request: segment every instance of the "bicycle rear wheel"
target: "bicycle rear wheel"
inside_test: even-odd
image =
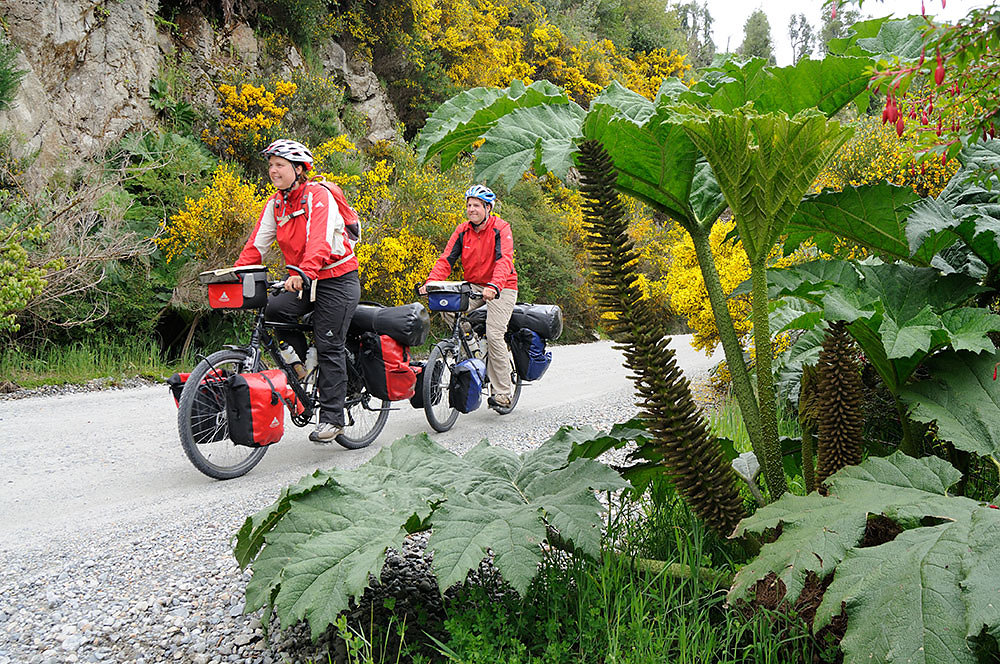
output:
[[[509,367],[511,383],[514,387],[511,395],[511,402],[508,407],[490,406],[494,411],[501,415],[509,414],[515,407],[519,399],[522,387],[522,377],[517,373],[511,349],[508,344],[507,351],[507,360]]]
[[[223,350],[212,354],[193,369],[184,385],[178,404],[178,427],[182,448],[191,462],[199,471],[212,478],[223,480],[239,477],[250,471],[262,458],[268,447],[252,447],[237,445],[230,440],[226,404],[225,380],[229,375],[252,371],[250,367],[245,366],[247,353],[235,350]]]
[[[430,425],[436,432],[444,432],[453,427],[459,415],[459,411],[451,407],[448,392],[451,378],[452,369],[459,360],[459,353],[453,345],[445,343],[439,343],[432,348],[423,371],[423,398],[425,414]]]
[[[343,431],[336,439],[339,444],[348,449],[360,449],[366,447],[376,440],[385,426],[389,413],[390,402],[378,399],[369,394],[365,388],[359,392],[349,393],[346,400],[344,409],[345,423]]]

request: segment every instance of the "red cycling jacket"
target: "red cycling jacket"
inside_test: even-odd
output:
[[[511,227],[507,222],[495,215],[491,215],[477,230],[468,222],[462,223],[455,229],[444,250],[429,274],[427,281],[444,280],[450,275],[457,262],[461,260],[465,280],[484,287],[490,285],[496,287],[498,294],[503,288],[517,290],[517,275],[513,262],[513,243]]]
[[[359,240],[360,226],[357,214],[348,204],[341,189],[333,183],[305,182],[286,195],[279,191],[269,198],[253,232],[244,247],[235,266],[260,264],[273,241],[277,240],[286,264],[299,266],[312,280],[340,276],[359,268],[353,245]]]

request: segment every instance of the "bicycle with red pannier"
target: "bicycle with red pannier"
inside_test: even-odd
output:
[[[286,409],[295,426],[308,426],[319,411],[315,349],[311,347],[304,360],[280,340],[283,331],[295,330],[310,334],[309,313],[297,324],[265,320],[267,293],[277,294],[282,291],[284,281],[268,281],[266,266],[254,265],[203,272],[198,279],[207,286],[210,306],[217,309],[256,310],[254,326],[245,345],[230,345],[203,358],[189,374],[176,374],[167,380],[178,407],[178,427],[181,443],[188,458],[199,471],[216,479],[232,479],[248,473],[262,458],[270,445],[282,439]],[[346,449],[360,449],[374,442],[383,429],[393,402],[413,397],[416,377],[410,365],[409,347],[423,344],[429,331],[429,314],[420,302],[391,308],[370,302],[359,303],[346,338],[347,388],[344,431],[335,440]],[[309,292],[309,279],[295,265],[286,267],[304,278],[303,292]]]

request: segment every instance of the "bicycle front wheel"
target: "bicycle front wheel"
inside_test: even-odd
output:
[[[230,440],[226,405],[227,393],[224,380],[230,375],[252,371],[246,364],[248,354],[235,350],[223,350],[212,354],[193,369],[184,385],[178,404],[178,427],[182,448],[189,459],[196,468],[209,477],[222,480],[239,477],[250,471],[262,458],[268,447],[252,447],[237,445]]]
[[[450,406],[448,391],[451,380],[452,369],[459,360],[457,349],[449,344],[439,343],[431,350],[423,370],[423,395],[424,409],[428,422],[435,431],[444,432],[453,427],[460,412]]]
[[[366,388],[348,395],[344,407],[345,425],[343,431],[336,439],[339,444],[348,449],[361,449],[371,444],[381,433],[386,423],[389,413],[390,401],[377,399],[369,394]]]

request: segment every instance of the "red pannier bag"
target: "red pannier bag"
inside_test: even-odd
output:
[[[284,405],[296,410],[302,405],[287,398],[288,394],[294,395],[289,388],[285,374],[279,368],[256,373],[235,374],[227,379],[227,394],[226,405],[230,439],[236,444],[254,447],[264,446],[278,441],[282,437],[284,429]]]
[[[411,398],[414,394],[416,375],[410,365],[410,349],[386,334],[379,335],[372,332],[366,332],[361,335],[360,346],[362,371],[368,392],[376,398],[392,401],[397,401]]]

